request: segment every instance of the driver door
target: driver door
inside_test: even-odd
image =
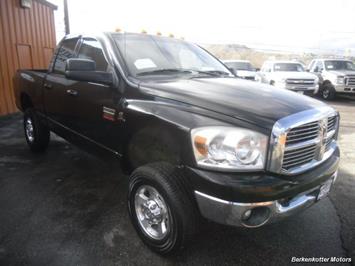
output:
[[[118,111],[118,103],[122,96],[117,87],[103,84],[85,81],[75,81],[68,86],[67,90],[72,92],[72,97],[75,102],[74,118],[73,129],[83,137],[109,148],[113,150],[117,150],[119,146],[114,143],[118,143],[121,125],[117,119]],[[106,59],[101,45],[98,40],[91,38],[82,38],[78,54],[78,58],[89,59],[93,60],[96,64],[96,70],[111,72],[115,75],[113,68]]]

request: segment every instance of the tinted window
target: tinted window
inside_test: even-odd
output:
[[[304,69],[302,65],[297,63],[277,63],[275,64],[274,65],[274,71],[277,72],[285,71],[290,72],[303,72],[304,70]]]
[[[54,71],[55,73],[64,74],[65,70],[66,60],[75,56],[75,47],[78,40],[77,38],[73,39],[69,39],[62,42],[62,45],[57,55],[54,67]]]
[[[91,59],[92,60],[96,62],[96,70],[101,71],[107,71],[108,65],[108,64],[104,56],[102,48],[100,44],[97,40],[90,38],[85,38],[80,48],[79,54],[79,58]]]
[[[355,70],[355,67],[353,63],[349,61],[339,60],[328,60],[326,61],[325,62],[325,68],[328,70]]]

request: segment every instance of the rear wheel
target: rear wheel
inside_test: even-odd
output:
[[[325,100],[333,100],[335,97],[336,93],[334,88],[331,84],[327,84],[323,86],[323,89],[322,87],[320,94],[321,92],[321,97]]]
[[[154,251],[161,254],[166,254],[173,253],[183,248],[196,231],[198,220],[198,211],[192,198],[189,193],[183,178],[174,167],[166,163],[154,163],[138,168],[131,176],[129,185],[128,202],[129,213],[133,224],[139,236],[146,245]]]
[[[44,152],[47,148],[49,143],[50,137],[50,132],[47,126],[40,122],[39,118],[38,118],[33,109],[27,109],[24,114],[24,121],[23,123],[26,140],[29,147],[33,152]]]

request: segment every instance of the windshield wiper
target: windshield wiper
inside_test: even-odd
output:
[[[137,76],[152,75],[164,74],[173,73],[192,73],[192,70],[181,69],[177,68],[168,68],[164,69],[159,69],[148,71],[138,73]]]
[[[168,74],[173,73],[171,74],[178,73],[182,73],[193,74],[195,73],[203,75],[207,75],[216,77],[228,75],[228,76],[231,75],[227,72],[218,70],[211,70],[205,71],[193,69],[173,68],[166,68],[164,69],[159,69],[148,71],[138,73],[137,76],[151,75]]]
[[[197,70],[192,69],[190,70],[199,74],[202,74],[216,77],[225,76],[227,75],[230,76],[230,73],[224,71],[216,70],[209,70],[207,71]]]

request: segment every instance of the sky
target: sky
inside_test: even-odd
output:
[[[331,52],[339,54],[355,54],[355,0],[349,0],[220,0],[216,1],[190,0],[144,0],[129,0],[125,1],[113,0],[68,0],[71,33],[84,33],[103,31],[113,31],[117,28],[130,32],[141,32],[143,29],[149,33],[154,34],[159,31],[164,35],[173,34],[177,37],[184,37],[186,40],[202,44],[244,44],[253,48],[294,51],[299,52]],[[60,7],[56,13],[57,35],[58,40],[63,36],[64,30],[62,0],[49,0]]]

